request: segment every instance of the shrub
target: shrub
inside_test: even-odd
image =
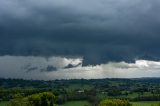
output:
[[[131,104],[126,100],[104,100],[100,102],[99,106],[132,106],[132,104]]]

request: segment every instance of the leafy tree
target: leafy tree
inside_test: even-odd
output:
[[[132,104],[131,104],[126,100],[104,100],[100,102],[99,106],[132,106]]]
[[[42,93],[34,94],[30,96],[23,98],[18,98],[11,100],[9,106],[55,106],[54,102],[55,104],[55,96],[50,92],[44,92]]]

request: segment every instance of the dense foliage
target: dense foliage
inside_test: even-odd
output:
[[[104,100],[100,102],[99,106],[132,106],[132,104],[125,100]]]
[[[10,101],[9,106],[55,106],[55,96],[50,92],[42,92],[44,93],[35,94],[22,98],[23,97],[16,98]]]

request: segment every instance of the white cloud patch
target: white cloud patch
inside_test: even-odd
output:
[[[54,57],[46,58],[42,57],[26,56],[28,57],[22,56],[1,56],[0,59],[0,77],[10,78],[14,78],[35,79],[41,79],[45,80],[58,79],[82,78],[90,79],[91,78],[127,78],[148,77],[160,77],[160,62],[158,61],[138,60],[135,61],[135,63],[117,62],[111,62],[104,64],[93,66],[82,66],[83,59],[81,58],[72,58],[58,57]],[[77,66],[75,67],[64,68],[68,66],[68,65]],[[49,67],[48,71],[47,72],[47,67]]]

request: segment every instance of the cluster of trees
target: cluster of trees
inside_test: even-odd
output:
[[[131,102],[130,104],[129,101],[125,100],[117,100],[119,99],[115,100],[106,100],[108,99],[101,101],[99,105],[100,106],[132,106]]]
[[[19,97],[12,100],[10,102],[8,105],[9,106],[55,106],[55,95],[54,97],[53,93],[49,92],[44,92],[42,93],[35,94],[25,97]]]
[[[147,96],[142,96],[136,97],[130,100],[135,101],[160,101],[160,95],[151,95]]]
[[[45,90],[37,88],[32,88],[30,87],[26,88],[28,87],[24,88],[18,87],[14,87],[12,88],[0,88],[0,101],[9,101],[9,100],[14,98],[18,96],[21,96],[26,97],[26,96],[38,93],[47,91],[49,90]]]
[[[81,91],[83,92],[78,92],[82,90],[80,89],[78,90],[74,90],[69,92],[67,92],[64,88],[62,93],[62,90],[60,94],[57,94],[56,92],[56,99],[57,97],[56,102],[58,104],[63,104],[68,101],[73,101],[86,100],[92,104],[94,104],[98,102],[96,99],[96,90],[94,89],[83,90]]]
[[[0,78],[0,87],[10,88],[17,87],[27,87],[42,88],[47,88],[52,86],[53,82],[54,81],[50,81],[36,80],[31,80],[17,79],[8,79]]]
[[[108,92],[108,96],[117,96],[122,95],[121,91],[118,89],[112,88],[114,89],[109,89]]]

